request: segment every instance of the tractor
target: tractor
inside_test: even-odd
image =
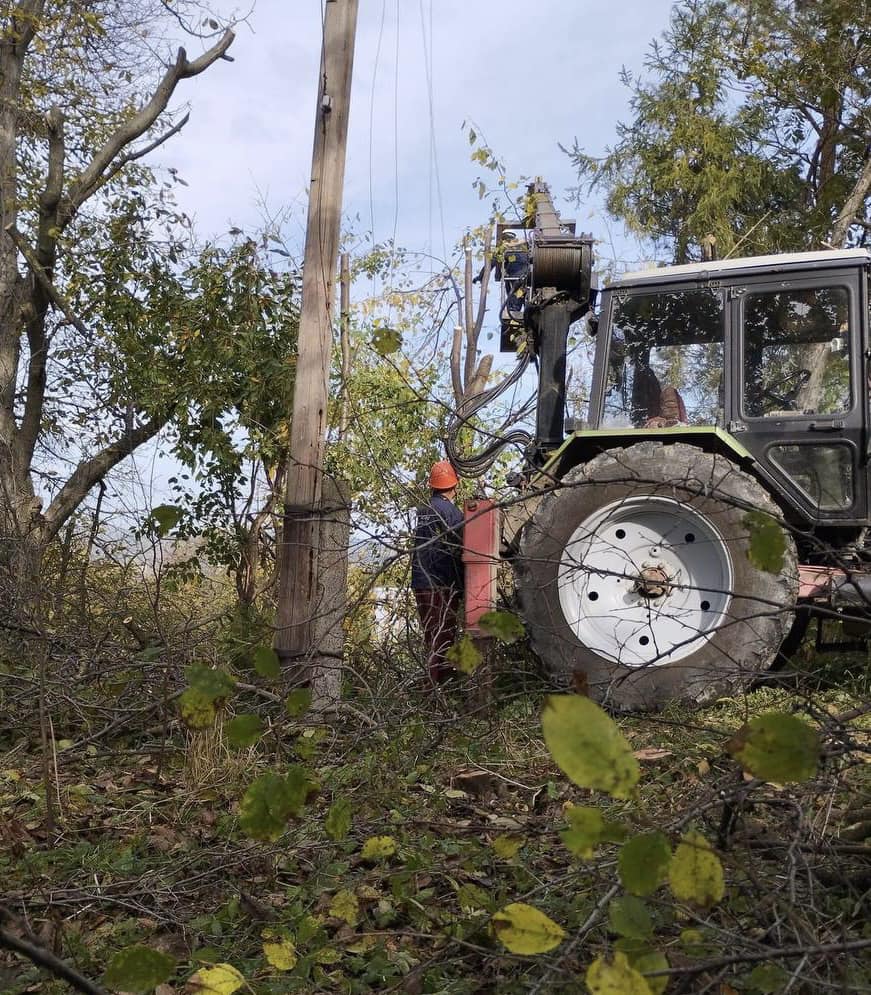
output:
[[[523,438],[523,466],[513,477],[517,495],[508,502],[470,501],[466,509],[467,624],[474,635],[483,612],[495,605],[496,561],[509,559],[516,581],[516,600],[534,649],[558,683],[580,682],[591,697],[617,710],[652,710],[677,700],[701,703],[745,688],[797,647],[813,613],[819,649],[850,646],[867,631],[871,596],[869,469],[871,450],[869,286],[871,251],[847,249],[708,261],[643,270],[612,279],[598,296],[591,289],[592,239],[559,220],[543,182],[529,188],[535,214],[504,228],[527,245],[528,268],[506,288],[522,299],[522,309],[503,310],[502,349],[517,353],[517,367],[505,382],[468,403],[449,431],[448,454],[461,473],[479,476],[505,442],[522,441],[517,431],[472,458],[460,453],[456,437],[476,411],[534,366],[538,379],[534,432]],[[576,425],[565,417],[567,340],[574,322],[596,338],[585,423]],[[822,638],[832,619],[842,621],[837,641]]]

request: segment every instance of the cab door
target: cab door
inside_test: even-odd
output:
[[[787,279],[754,278],[730,289],[730,318],[739,344],[733,355],[734,398],[729,426],[756,460],[759,469],[788,502],[809,521],[846,525],[860,523],[867,517],[865,411],[862,334],[860,270],[806,272]]]

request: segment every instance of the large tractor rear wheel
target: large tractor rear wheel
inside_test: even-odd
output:
[[[608,451],[569,472],[555,491],[547,495],[524,530],[517,567],[519,594],[534,647],[556,679],[582,681],[593,698],[619,710],[651,710],[675,700],[701,702],[736,692],[770,666],[793,622],[798,585],[795,544],[787,532],[782,570],[776,575],[757,568],[748,557],[750,534],[744,518],[750,509],[781,516],[762,486],[728,459],[682,443],[666,444],[645,441],[624,449]]]

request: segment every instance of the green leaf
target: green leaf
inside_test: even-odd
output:
[[[157,524],[158,532],[161,537],[165,536],[176,526],[183,516],[183,509],[177,506],[164,504],[156,507],[151,512],[151,516]]]
[[[558,946],[565,937],[565,932],[560,926],[539,910],[524,903],[513,903],[508,905],[492,917],[493,928],[500,942],[513,954],[531,955],[548,952]]]
[[[228,744],[234,748],[243,748],[251,746],[259,740],[263,731],[263,723],[259,716],[252,714],[242,714],[235,717],[226,724],[225,728]]]
[[[556,764],[574,783],[581,787],[601,790],[618,799],[630,798],[640,775],[639,766],[628,743],[613,720],[596,704],[588,698],[574,695],[552,695],[547,698],[542,715],[542,723],[545,741]]]
[[[447,650],[446,659],[462,672],[468,674],[473,674],[484,658],[473,642],[469,635],[465,634]]]
[[[653,923],[645,903],[635,896],[627,895],[611,901],[609,908],[609,924],[612,931],[623,937],[638,939],[647,939],[653,935]]]
[[[296,688],[289,693],[285,702],[285,709],[288,715],[293,718],[297,718],[307,713],[311,706],[312,695],[310,688]]]
[[[668,874],[670,888],[677,899],[688,902],[704,908],[715,904],[723,898],[725,891],[723,868],[718,856],[714,853],[709,842],[699,832],[691,831],[684,835],[671,860]]]
[[[744,516],[743,521],[748,530],[750,539],[747,557],[753,565],[768,573],[778,574],[782,571],[786,549],[786,537],[782,527],[771,515],[760,511],[751,511]]]
[[[386,356],[399,350],[402,344],[402,334],[398,330],[383,326],[379,326],[374,329],[372,339],[372,346],[377,353],[382,356]]]
[[[287,776],[283,778],[273,772],[268,772],[258,777],[248,788],[240,804],[239,825],[248,837],[260,840],[275,841],[282,835],[291,816],[300,816],[305,802],[317,786],[302,769],[295,765],[290,768]]]
[[[643,975],[652,972],[668,969],[670,965],[664,954],[651,948],[645,939],[621,937],[614,942],[614,950],[625,954],[631,967]],[[668,985],[669,977],[665,975],[657,978],[646,977],[645,980],[654,995],[662,995]]]
[[[560,832],[561,840],[572,853],[584,859],[590,859],[593,855],[595,846],[602,842],[618,842],[625,837],[625,829],[621,824],[605,820],[599,809],[583,806],[572,806],[564,812],[571,828]]]
[[[242,974],[229,963],[222,963],[209,967],[200,968],[189,980],[188,984],[195,995],[231,995],[245,984],[245,980]]]
[[[615,952],[613,963],[609,963],[601,956],[595,959],[588,969],[585,980],[591,995],[652,995],[652,991],[646,980],[636,969],[631,966],[625,954],[621,952]]]
[[[338,842],[346,838],[350,830],[352,821],[350,800],[344,798],[339,798],[331,805],[324,822],[325,830],[330,839]]]
[[[391,836],[375,836],[366,840],[361,851],[361,857],[365,860],[375,861],[388,858],[396,853],[396,842]]]
[[[772,962],[764,962],[759,964],[751,971],[747,980],[751,988],[765,995],[781,992],[789,981],[790,975],[779,964]]]
[[[479,625],[482,631],[506,644],[514,643],[525,635],[525,630],[522,622],[515,614],[504,611],[489,611],[480,616]]]
[[[773,712],[754,717],[727,743],[727,748],[750,774],[766,781],[780,783],[808,780],[816,773],[820,752],[820,745],[818,733],[805,722],[793,715]]]
[[[213,726],[217,715],[217,711],[213,700],[196,688],[188,688],[180,696],[178,700],[179,709],[183,720],[188,727],[193,730],[202,730]]]
[[[176,970],[176,962],[173,957],[143,945],[133,945],[116,952],[109,962],[103,978],[106,987],[133,993],[147,993],[170,978]]]
[[[254,668],[258,675],[267,679],[273,680],[279,678],[281,671],[280,662],[275,650],[270,646],[262,645],[255,648],[252,653],[252,660]]]
[[[298,817],[302,816],[304,807],[311,797],[317,794],[320,787],[318,783],[311,778],[305,768],[297,764],[292,764],[288,768],[285,780],[289,794],[292,815]]]
[[[666,879],[671,858],[671,849],[667,839],[659,830],[635,836],[626,841],[621,849],[618,862],[619,876],[624,888],[633,894],[643,896],[651,895]]]
[[[705,944],[704,935],[700,930],[693,928],[689,928],[681,931],[679,939],[680,944],[683,949],[689,956],[696,957],[701,957],[705,956],[710,952],[709,947]]]
[[[196,690],[205,698],[213,702],[228,698],[235,690],[236,680],[224,671],[195,663],[185,669],[185,675],[190,687]]]
[[[505,835],[500,835],[493,839],[491,846],[496,854],[500,859],[509,860],[515,857],[524,844],[525,840],[521,837],[517,837]]]
[[[466,883],[459,887],[457,891],[457,902],[462,912],[469,912],[481,910],[491,910],[493,907],[493,900],[486,890],[472,883]]]
[[[649,951],[636,956],[629,955],[632,967],[643,975],[652,972],[667,970],[670,966],[668,959],[661,951]],[[666,974],[660,977],[651,978],[647,976],[645,980],[653,995],[663,995],[669,983],[669,978]]]

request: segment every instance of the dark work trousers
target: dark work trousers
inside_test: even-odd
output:
[[[461,603],[461,594],[452,588],[443,587],[414,591],[421,623],[427,655],[427,664],[430,678],[434,684],[441,684],[454,673],[454,669],[445,659],[446,651],[458,638],[458,625],[457,618]]]

